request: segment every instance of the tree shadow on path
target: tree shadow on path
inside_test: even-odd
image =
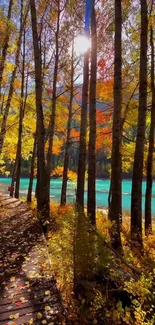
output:
[[[65,313],[65,309],[62,302],[61,295],[57,287],[55,278],[53,278],[49,269],[47,249],[41,227],[35,216],[33,216],[32,211],[28,211],[27,207],[24,204],[14,209],[3,206],[0,212],[0,325],[13,324],[19,325],[24,324],[49,324],[53,325],[64,324],[68,324]]]

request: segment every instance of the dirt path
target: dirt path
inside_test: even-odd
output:
[[[45,239],[38,221],[33,215],[27,204],[15,199],[0,194],[0,325],[45,324],[55,325],[62,324],[67,324],[64,316],[65,310],[62,304],[61,297],[56,285],[55,279],[51,277],[50,266],[50,262],[48,256],[48,252]]]

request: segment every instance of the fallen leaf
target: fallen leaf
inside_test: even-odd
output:
[[[38,311],[37,316],[38,319],[42,319],[43,315],[39,312]]]
[[[46,292],[45,290],[45,295],[50,295],[50,291],[48,289]]]
[[[26,299],[24,297],[20,297],[20,301],[22,301]]]
[[[51,307],[49,306],[45,306],[45,311],[50,311],[51,309]]]
[[[18,307],[22,304],[19,300],[17,303],[16,303],[17,308]]]
[[[23,289],[24,287],[23,283],[22,285],[21,283],[19,286],[20,289]]]
[[[33,323],[33,318],[31,318],[28,322],[28,324],[32,325]]]
[[[19,317],[19,313],[16,313],[14,316],[15,319],[18,319]]]
[[[11,277],[10,280],[11,282],[15,281],[16,278],[15,277]]]
[[[20,301],[23,303],[25,303],[29,301],[24,298],[25,297],[20,297]]]
[[[42,323],[43,325],[47,324],[47,320],[43,320]]]
[[[9,319],[18,319],[19,317],[19,313],[14,314],[13,316],[13,314],[9,316]]]

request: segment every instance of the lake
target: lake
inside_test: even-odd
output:
[[[108,194],[109,190],[110,182],[109,180],[96,180],[96,202],[98,207],[107,207],[108,205]],[[131,199],[131,187],[132,185],[131,180],[123,180],[122,185],[122,193],[123,191],[122,200],[123,210],[126,211],[130,211]],[[52,179],[51,182],[51,199],[56,201],[60,201],[61,188],[62,180],[58,179]],[[74,202],[75,200],[76,183],[74,182],[68,181],[67,197],[67,201],[70,202]],[[20,194],[21,198],[26,196],[29,182],[29,178],[22,178],[21,181],[20,190]],[[0,191],[7,193],[8,193],[8,187],[11,183],[11,179],[9,178],[0,178],[0,184],[1,182]],[[152,209],[153,215],[155,218],[155,184],[154,182],[153,186]],[[144,180],[143,184],[143,188],[142,193],[143,191],[142,205],[143,213],[144,211],[144,205],[145,195],[146,183]],[[87,202],[87,188],[85,191],[85,205]],[[35,191],[36,180],[35,178],[33,187],[33,191]]]

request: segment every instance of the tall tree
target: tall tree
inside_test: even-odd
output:
[[[48,185],[48,195],[50,199],[50,186],[51,168],[52,170],[51,162],[53,146],[54,134],[55,128],[56,110],[57,90],[57,83],[58,71],[59,51],[59,41],[60,21],[60,15],[61,11],[60,6],[60,1],[57,1],[57,10],[56,15],[57,13],[57,19],[55,37],[55,53],[54,57],[55,59],[54,66],[53,85],[52,105],[52,109],[50,117],[49,128],[49,143],[47,155],[47,165]]]
[[[147,44],[148,28],[147,5],[147,0],[141,0],[141,25],[140,48],[140,57],[139,86],[139,100],[138,121],[137,132],[135,152],[134,156],[133,171],[132,183],[131,206],[131,238],[135,241],[142,247],[142,191],[143,169],[144,150],[145,138],[146,120],[147,102]]]
[[[37,209],[41,219],[42,224],[46,227],[47,223],[50,217],[49,205],[48,188],[48,184],[47,171],[45,163],[45,154],[44,149],[45,135],[44,122],[42,102],[42,70],[41,55],[40,51],[38,35],[37,26],[37,20],[35,0],[30,0],[31,14],[32,31],[33,39],[34,57],[35,69],[35,83],[36,101],[37,123]]]
[[[120,217],[122,213],[122,197],[121,184],[122,180],[121,163],[121,122],[122,100],[122,13],[121,0],[115,0],[115,48],[114,71],[114,109],[113,116],[112,139],[112,150],[111,173],[111,199],[109,213],[109,217],[113,224],[111,231],[112,246],[116,249],[121,250],[120,224]]]
[[[2,50],[2,54],[0,62],[0,100],[1,98],[1,92],[2,82],[4,67],[7,54],[8,46],[9,46],[10,30],[10,25],[9,27],[11,17],[13,2],[13,0],[10,0],[9,3],[7,18],[6,30],[6,34],[5,34],[3,46]]]
[[[151,24],[150,31],[150,36],[151,56],[151,91],[152,95],[151,114],[150,130],[149,135],[149,144],[147,162],[147,168],[146,172],[147,172],[146,186],[145,207],[145,233],[146,235],[152,232],[152,216],[151,218],[152,212],[151,206],[152,200],[152,189],[153,179],[152,175],[153,169],[153,157],[154,147],[155,127],[155,85],[154,80],[155,76],[154,71],[154,45],[153,28]]]
[[[36,154],[37,140],[36,142],[37,138],[35,133],[34,137],[34,141],[32,154],[31,163],[30,171],[29,184],[27,198],[27,202],[31,202],[32,200],[32,191],[33,187],[34,173],[35,158]]]
[[[96,139],[96,88],[97,66],[97,43],[96,20],[96,15],[94,5],[93,3],[93,6],[91,18],[91,65],[90,88],[90,94],[89,117],[89,123],[90,127],[89,134],[88,157],[88,193],[87,212],[90,218],[92,225],[95,225],[96,221],[96,185],[95,187],[96,181],[96,160],[95,149]]]
[[[78,167],[77,188],[76,202],[79,210],[84,211],[84,197],[85,181],[86,161],[86,142],[87,122],[87,113],[88,97],[88,93],[89,73],[89,49],[84,55],[84,68],[83,77],[82,98],[81,118],[80,131],[80,139],[79,152]]]
[[[21,96],[20,100],[21,100],[20,106],[19,119],[19,124],[18,137],[17,148],[16,157],[17,161],[16,176],[15,196],[17,198],[19,198],[20,178],[21,170],[22,149],[22,141],[23,123],[24,113],[26,104],[27,96],[28,78],[28,73],[27,76],[26,84],[25,101],[24,99],[24,95],[25,77],[25,31],[24,29],[23,42],[23,52],[22,69],[22,73],[21,92]]]
[[[64,162],[63,175],[62,187],[61,194],[61,205],[65,205],[66,203],[66,198],[67,184],[68,174],[69,156],[70,141],[71,131],[72,113],[73,98],[74,86],[74,41],[73,41],[72,45],[72,49],[71,66],[71,72],[70,89],[70,93],[69,106],[68,110],[69,112],[68,117],[67,128],[67,132],[65,148]]]

